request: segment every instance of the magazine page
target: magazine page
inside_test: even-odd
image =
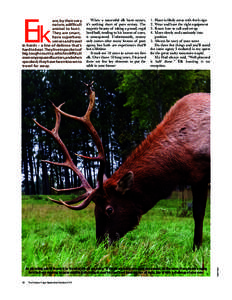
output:
[[[221,253],[225,251],[220,221],[225,208],[219,205],[218,198],[227,198],[227,188],[221,189],[227,179],[218,178],[217,172],[223,171],[217,158],[220,148],[217,138],[221,141],[228,138],[226,132],[220,133],[217,126],[219,110],[224,115],[226,103],[218,106],[217,72],[222,71],[216,66],[217,45],[214,35],[216,26],[212,14],[192,12],[159,14],[154,11],[143,13],[79,13],[74,10],[71,14],[25,13],[19,19],[17,50],[18,106],[17,118],[20,128],[16,134],[20,139],[17,173],[20,177],[17,184],[17,208],[19,212],[16,244],[19,250],[16,269],[17,285],[22,291],[32,288],[47,290],[57,288],[62,292],[79,288],[82,295],[90,297],[98,293],[107,285],[107,293],[117,286],[114,297],[121,288],[139,296],[144,288],[149,296],[153,289],[165,291],[162,297],[171,296],[171,289],[182,288],[187,290],[196,283],[202,289],[207,284],[207,291],[227,282],[229,268]]]

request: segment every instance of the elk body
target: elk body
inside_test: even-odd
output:
[[[95,94],[90,84],[88,88],[90,103],[85,116],[81,117],[72,116],[62,111],[61,106],[57,107],[53,104],[56,114],[56,127],[51,131],[36,122],[40,127],[51,135],[61,147],[65,157],[65,163],[45,161],[51,164],[60,165],[71,168],[79,177],[82,183],[80,187],[74,189],[86,191],[80,196],[67,202],[50,199],[54,202],[62,204],[71,209],[80,210],[88,206],[92,200],[95,204],[96,234],[97,241],[101,243],[107,236],[110,243],[122,237],[129,231],[134,229],[139,223],[141,216],[149,210],[160,200],[168,197],[178,185],[191,185],[193,197],[193,215],[195,223],[194,240],[194,249],[202,244],[202,238],[203,222],[207,198],[208,184],[210,180],[210,95],[205,93],[198,93],[190,94],[177,101],[165,116],[163,120],[134,151],[114,174],[107,180],[104,175],[105,161],[104,151],[101,141],[90,120],[90,114],[94,106]],[[99,153],[97,157],[81,157],[88,159],[100,161],[97,187],[93,189],[74,164],[66,147],[61,140],[58,134],[60,123],[61,114],[83,123],[92,136]],[[71,205],[81,201],[79,205]],[[55,191],[65,191],[70,189],[59,190]]]

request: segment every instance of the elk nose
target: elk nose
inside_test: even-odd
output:
[[[119,240],[120,239],[120,235],[117,231],[115,235],[116,236],[116,240]]]
[[[118,241],[120,239],[120,235],[117,231],[113,236],[108,236],[108,245],[111,246],[113,242]]]

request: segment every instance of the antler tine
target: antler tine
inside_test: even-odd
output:
[[[64,189],[66,188],[62,189],[57,189],[53,187],[51,187],[54,191],[59,192],[67,192],[80,190],[85,188],[82,186],[79,187],[68,188]]]
[[[80,202],[88,197],[89,197],[90,194],[88,192],[83,194],[82,195],[75,198],[74,199],[65,201],[65,203],[68,204],[72,204]],[[47,197],[50,198],[48,199],[55,203],[62,205],[63,205],[63,203],[64,201],[56,200],[51,198],[51,197]]]
[[[65,202],[60,199],[59,200],[61,203],[62,204],[69,208],[73,210],[81,210],[87,207],[90,203],[92,199],[93,195],[93,193],[91,193],[82,203],[76,206],[70,205],[66,202],[68,201]]]

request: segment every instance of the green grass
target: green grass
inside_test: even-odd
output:
[[[180,200],[172,199],[160,201],[155,207],[142,217],[140,224],[134,231],[130,232],[113,246],[106,248],[102,245],[96,247],[95,230],[94,203],[84,210],[76,212],[47,201],[45,196],[23,196],[22,205],[22,276],[29,276],[155,276],[210,276],[210,205],[208,200],[204,223],[203,242],[202,248],[196,252],[192,252],[194,222],[190,213],[185,213],[186,217],[180,217],[181,205]],[[64,200],[69,198],[62,196]]]

